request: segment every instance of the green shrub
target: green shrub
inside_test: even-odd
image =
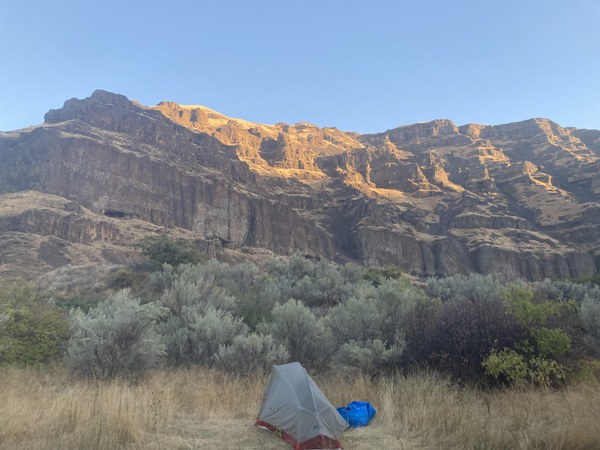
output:
[[[106,276],[106,284],[108,288],[115,291],[129,288],[130,289],[137,291],[144,287],[144,285],[147,280],[147,274],[127,268],[119,268],[112,271]]]
[[[526,332],[525,338],[518,342],[511,348],[507,347],[498,352],[494,349],[482,364],[487,374],[494,378],[517,384],[531,383],[546,386],[560,383],[565,380],[565,371],[564,366],[553,358],[568,353],[571,348],[571,339],[565,331],[556,327],[550,327],[550,322],[559,318],[575,308],[574,302],[562,300],[543,301],[534,299],[534,291],[528,286],[521,284],[510,286],[505,293],[510,310]]]
[[[490,355],[482,364],[485,369],[487,374],[496,379],[503,379],[511,384],[521,385],[530,384],[549,386],[561,382],[565,379],[565,371],[562,365],[554,360],[536,356],[531,358],[527,358],[522,354],[518,353],[514,350],[506,348],[499,352],[493,350]]]
[[[383,282],[387,280],[394,279],[399,279],[403,278],[403,274],[397,266],[389,265],[382,267],[369,267],[364,270],[363,277],[366,281],[368,281],[377,287]]]
[[[596,355],[600,356],[600,301],[590,299],[586,299],[581,305],[579,312],[579,316],[585,333],[585,340],[588,346]]]
[[[531,332],[532,336],[537,347],[537,351],[538,355],[544,358],[552,356],[558,356],[567,353],[571,348],[571,339],[564,331],[555,328],[539,327]]]
[[[45,363],[62,356],[65,342],[69,336],[69,327],[64,313],[55,305],[28,286],[17,284],[15,285],[3,285],[0,290],[0,314],[3,318],[3,323],[0,329],[0,363],[25,365]]]
[[[84,297],[80,296],[76,296],[70,297],[71,296],[64,297],[55,297],[54,302],[56,305],[67,313],[72,309],[81,309],[84,313],[89,311],[90,308],[96,307],[102,298],[95,296],[88,296]]]
[[[143,255],[148,258],[151,266],[155,270],[160,270],[164,263],[175,267],[181,264],[196,264],[200,262],[204,259],[202,255],[192,242],[180,238],[174,239],[164,235],[158,236],[150,236],[143,239],[139,246]]]
[[[215,359],[216,366],[226,372],[241,375],[249,375],[255,373],[265,373],[269,371],[273,364],[280,364],[285,362],[289,359],[289,355],[284,345],[277,344],[271,335],[251,334],[247,336],[236,336],[230,345],[224,345],[220,347]]]
[[[600,359],[584,359],[580,360],[576,371],[570,375],[571,380],[577,383],[583,382],[589,384],[596,385],[600,384]]]
[[[542,301],[534,299],[534,292],[529,286],[518,285],[509,287],[504,294],[508,302],[511,311],[523,326],[529,328],[533,328],[545,325],[551,317],[555,317],[560,315],[567,310],[575,307],[574,303],[566,300],[550,300]]]
[[[530,336],[529,342],[523,343],[520,347],[527,348],[529,343],[533,344],[533,354],[544,358],[554,356],[563,355],[571,349],[571,340],[567,333],[559,328],[549,326],[551,321],[562,317],[575,309],[575,303],[571,301],[534,301],[534,292],[528,287],[517,286],[507,289],[505,294],[511,311]]]
[[[506,348],[500,351],[493,349],[490,355],[483,361],[482,365],[485,369],[486,373],[496,379],[504,378],[510,383],[523,383],[527,381],[529,377],[529,367],[524,356],[511,349]]]
[[[69,342],[68,355],[70,363],[75,370],[83,375],[101,379],[109,379],[119,376],[139,377],[147,370],[158,366],[160,359],[164,354],[164,346],[156,328],[157,321],[166,314],[167,309],[154,303],[141,304],[140,299],[131,297],[127,289],[113,295],[85,314],[80,310],[73,310],[71,314],[72,326],[72,335]]]
[[[4,325],[8,320],[9,318],[8,314],[0,314],[0,336],[2,336]],[[8,348],[8,344],[5,343],[1,343],[1,339],[0,341],[0,361],[1,363],[4,359],[4,354],[3,356],[4,351]]]

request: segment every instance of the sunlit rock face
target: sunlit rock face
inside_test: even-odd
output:
[[[544,277],[583,276],[595,273],[594,257],[600,253],[600,131],[565,128],[544,118],[497,126],[469,124],[459,127],[447,119],[404,126],[376,134],[362,135],[304,123],[265,125],[231,118],[202,106],[185,106],[166,101],[149,108],[117,94],[97,90],[90,98],[68,100],[62,108],[48,112],[43,125],[0,135],[0,199],[29,191],[81,205],[66,214],[32,208],[26,211],[0,207],[0,233],[21,233],[21,242],[27,236],[52,236],[62,242],[86,245],[99,241],[124,244],[135,235],[124,230],[129,220],[184,231],[200,241],[216,241],[229,248],[260,248],[282,255],[295,254],[380,265],[393,264],[414,275],[439,275],[474,272],[495,273],[510,278],[540,279]],[[67,253],[53,265],[78,260]]]

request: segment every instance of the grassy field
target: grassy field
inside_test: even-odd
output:
[[[122,380],[109,383],[75,380],[60,368],[41,370],[11,368],[0,370],[0,448],[5,449],[263,449],[287,449],[291,447],[272,433],[257,428],[253,425],[267,377],[242,379],[225,376],[218,372],[203,370],[160,371],[135,385]],[[600,448],[600,387],[582,384],[556,391],[538,389],[504,390],[487,392],[453,386],[439,376],[423,374],[407,377],[400,376],[372,381],[362,377],[346,380],[332,376],[316,377],[318,383],[335,406],[354,400],[370,400],[379,412],[369,427],[345,431],[341,440],[347,449],[594,449]]]

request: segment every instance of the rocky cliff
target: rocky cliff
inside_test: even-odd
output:
[[[266,125],[231,118],[202,106],[182,106],[168,101],[149,108],[116,94],[97,90],[90,98],[68,100],[62,109],[49,111],[42,126],[0,134],[0,204],[13,207],[0,207],[0,243],[6,256],[14,253],[14,248],[31,246],[53,266],[77,262],[77,256],[59,252],[58,244],[88,246],[98,242],[121,249],[96,253],[100,259],[125,260],[129,254],[123,249],[141,234],[131,232],[131,223],[178,230],[201,242],[218,242],[222,248],[261,248],[284,256],[296,253],[344,261],[353,260],[368,264],[396,264],[404,271],[419,275],[479,272],[532,279],[595,274],[594,258],[600,254],[600,131],[565,128],[544,118],[497,126],[471,125],[457,126],[447,119],[405,126],[377,134],[363,135],[303,123]],[[39,199],[31,207],[23,208],[24,196]],[[0,258],[0,264],[11,265],[8,257]],[[63,257],[51,257],[54,247]],[[40,251],[40,235],[47,251]],[[19,240],[6,240],[19,232]],[[39,206],[45,202],[54,208]]]

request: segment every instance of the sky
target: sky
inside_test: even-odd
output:
[[[401,125],[447,117],[458,124],[473,123],[493,124],[513,122],[533,117],[546,117],[566,126],[600,129],[600,0],[496,0],[390,0],[250,1],[214,0],[177,1],[131,0],[6,0],[0,8],[0,130],[7,131],[41,123],[46,111],[61,107],[66,99],[88,97],[96,88],[116,92],[150,106],[167,99],[182,104],[201,104],[230,116],[261,123],[306,122],[364,133],[383,131]]]

